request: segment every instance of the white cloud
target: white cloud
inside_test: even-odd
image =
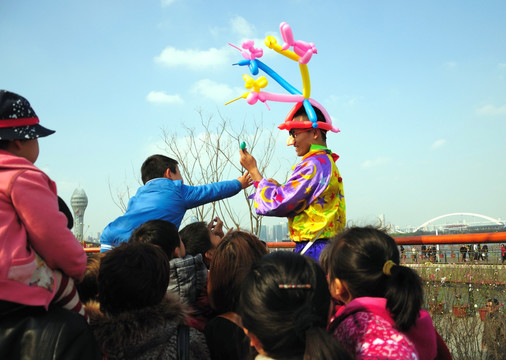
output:
[[[506,105],[500,106],[498,107],[494,105],[488,104],[481,107],[476,110],[476,114],[484,116],[490,116],[505,115],[506,113]]]
[[[445,65],[446,67],[452,69],[450,68],[455,68],[457,65],[457,63],[453,61],[449,61],[445,63]]]
[[[207,70],[211,67],[219,67],[231,64],[229,57],[231,50],[229,50],[229,45],[220,49],[212,48],[208,50],[202,50],[192,49],[180,50],[173,47],[168,47],[164,49],[160,55],[155,57],[155,62],[167,67],[185,67],[191,70]]]
[[[379,157],[380,158],[378,158],[371,160],[367,160],[361,164],[362,167],[367,168],[381,166],[391,163],[392,159]]]
[[[431,145],[431,149],[434,150],[435,150],[442,147],[446,142],[446,139],[438,139]]]
[[[221,33],[228,31],[229,30],[225,27],[213,26],[215,27],[211,27],[209,30],[212,36],[217,37],[219,37]]]
[[[249,39],[254,36],[256,31],[255,27],[251,24],[244,18],[240,16],[234,16],[229,20],[228,25],[222,26],[215,26],[210,28],[211,34],[216,37],[224,33],[235,35],[236,38]]]
[[[146,100],[151,103],[162,104],[179,104],[183,103],[183,99],[181,98],[179,94],[171,95],[164,93],[166,92],[160,91],[150,91],[148,95],[146,96]]]
[[[246,91],[243,89],[233,88],[226,84],[216,82],[209,79],[202,79],[194,84],[191,89],[192,93],[194,93],[219,103],[224,103],[238,97],[239,96]]]
[[[230,20],[230,24],[231,30],[233,33],[237,34],[241,37],[245,37],[248,38],[253,36],[255,32],[255,27],[249,23],[248,24],[247,20],[240,16],[236,16]]]
[[[169,6],[175,2],[177,0],[161,0],[161,3],[162,7],[166,7]]]
[[[499,63],[498,66],[500,69],[506,69],[506,63]]]

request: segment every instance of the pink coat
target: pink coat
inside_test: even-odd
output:
[[[355,299],[339,309],[329,327],[335,337],[358,359],[366,358],[372,356],[379,359],[409,359],[432,360],[437,357],[437,345],[436,332],[430,316],[426,311],[422,310],[414,326],[405,334],[395,328],[395,323],[386,307],[386,298],[361,297]]]
[[[86,255],[81,245],[66,226],[67,220],[64,214],[59,211],[55,183],[44,173],[27,160],[0,149],[0,299],[27,305],[47,307],[53,298],[56,290],[55,278],[52,270],[57,269],[78,281],[82,279],[86,266]]]

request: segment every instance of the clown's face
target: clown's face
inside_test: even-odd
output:
[[[316,141],[318,137],[315,130],[313,128],[299,129],[295,128],[290,131],[290,136],[287,142],[288,147],[292,145],[295,147],[296,154],[301,157],[308,153],[312,144]],[[302,115],[294,118],[293,121],[308,121],[307,117]]]

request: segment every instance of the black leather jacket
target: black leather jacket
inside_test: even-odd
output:
[[[0,359],[47,360],[70,360],[74,359],[85,360],[98,360],[102,358],[99,348],[90,328],[84,318],[79,314],[51,305],[47,311],[42,307],[33,307],[0,301]]]

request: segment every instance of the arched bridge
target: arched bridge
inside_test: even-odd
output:
[[[477,217],[488,221],[493,223],[497,225],[504,225],[503,223],[498,220],[491,217],[479,214],[473,213],[452,213],[450,214],[442,215],[429,220],[424,223],[416,228],[414,231],[415,232],[427,226],[428,225],[444,218],[458,216],[468,216]]]

